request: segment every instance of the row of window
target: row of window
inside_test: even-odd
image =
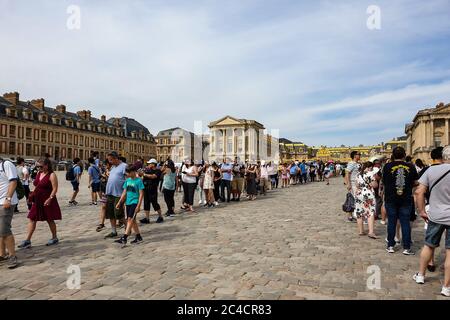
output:
[[[82,160],[87,160],[91,156],[93,149],[89,150],[67,147],[53,146],[25,143],[17,143],[13,141],[0,141],[0,154],[7,154],[13,157],[19,156],[26,157],[34,157],[32,158],[40,157],[48,153],[55,159],[71,159],[78,157]],[[148,147],[141,146],[143,151],[135,152],[139,155],[149,155],[150,151]],[[117,149],[117,142],[108,150],[123,150],[121,149]],[[100,156],[103,160],[106,153],[107,152],[101,151]]]
[[[114,128],[110,126],[100,125],[96,125],[92,123],[85,123],[80,121],[76,121],[72,119],[68,119],[56,117],[52,117],[50,123],[57,125],[64,125],[70,128],[73,128],[106,134],[111,134],[119,136],[124,136],[124,133],[122,129]],[[49,119],[48,115],[44,114],[39,114],[38,119],[40,122],[49,123]],[[30,120],[34,119],[33,113],[30,111],[24,111],[23,114],[24,119]],[[17,117],[18,115],[17,110],[13,109],[7,109],[7,115],[11,117]]]
[[[105,139],[91,137],[87,137],[80,135],[76,135],[64,133],[49,131],[42,129],[34,129],[27,127],[25,128],[20,126],[16,127],[16,125],[9,125],[9,131],[8,129],[8,125],[2,123],[0,130],[0,136],[3,137],[15,138],[45,142],[66,144],[70,145],[95,148],[100,149],[122,149],[123,147],[123,143]],[[140,152],[143,151],[143,145],[139,144],[133,144],[132,149]]]

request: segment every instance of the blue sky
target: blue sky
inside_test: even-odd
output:
[[[194,121],[202,121],[206,124],[228,114],[236,117],[254,119],[262,123],[269,129],[280,129],[280,136],[314,145],[341,145],[375,144],[403,134],[404,127],[419,109],[450,101],[450,0],[412,1],[292,1],[232,0],[162,1],[48,1],[0,0],[0,38],[4,49],[0,50],[0,88],[2,92],[19,91],[23,100],[44,97],[48,106],[64,103],[73,111],[89,108],[97,118],[103,113],[109,117],[123,115],[137,119],[155,134],[160,130],[178,125],[193,131]],[[71,30],[66,28],[67,7],[73,4],[81,8],[81,30]],[[366,25],[368,17],[366,10],[369,5],[378,5],[381,10],[381,30],[369,30]]]

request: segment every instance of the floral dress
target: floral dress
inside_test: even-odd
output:
[[[373,172],[367,172],[363,174],[358,174],[356,181],[355,207],[354,212],[357,218],[362,218],[365,220],[374,215],[376,211],[375,191],[371,184],[375,179]]]

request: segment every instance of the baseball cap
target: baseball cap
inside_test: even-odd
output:
[[[155,161],[157,160],[153,158],[151,159],[148,161],[147,160],[147,164],[156,164],[159,162]]]

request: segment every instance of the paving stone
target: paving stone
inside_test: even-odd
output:
[[[227,205],[223,204],[213,210],[198,208],[198,214],[178,216],[159,225],[153,224],[140,226],[145,242],[138,246],[129,245],[123,248],[102,237],[109,231],[95,232],[100,208],[88,205],[90,198],[86,177],[82,177],[82,186],[78,199],[80,205],[76,207],[65,206],[71,193],[71,185],[65,181],[64,172],[58,172],[60,183],[58,197],[61,201],[64,221],[58,222],[58,230],[61,241],[60,245],[52,247],[44,246],[48,239],[48,227],[39,223],[33,239],[34,248],[27,250],[17,250],[23,265],[15,270],[2,269],[0,276],[0,299],[228,299],[442,299],[439,294],[443,273],[441,269],[428,277],[427,286],[417,286],[410,278],[418,267],[419,256],[387,255],[384,249],[385,227],[377,223],[375,230],[381,236],[379,241],[358,237],[355,224],[347,223],[340,207],[345,196],[341,178],[331,179],[331,186],[315,183],[270,191],[267,197],[260,197],[255,201],[244,201]],[[377,264],[381,270],[381,290],[368,291],[366,283],[369,276],[367,267]],[[81,269],[81,290],[68,290],[66,284],[70,274],[66,273],[69,265],[79,265]],[[26,236],[27,218],[23,214],[14,216],[13,228],[17,240]],[[416,223],[413,231],[414,247],[418,252],[423,242],[423,223]],[[182,194],[176,193],[176,206],[180,204]],[[21,212],[26,210],[23,200],[20,205]],[[164,202],[160,201],[162,210],[166,210]]]

